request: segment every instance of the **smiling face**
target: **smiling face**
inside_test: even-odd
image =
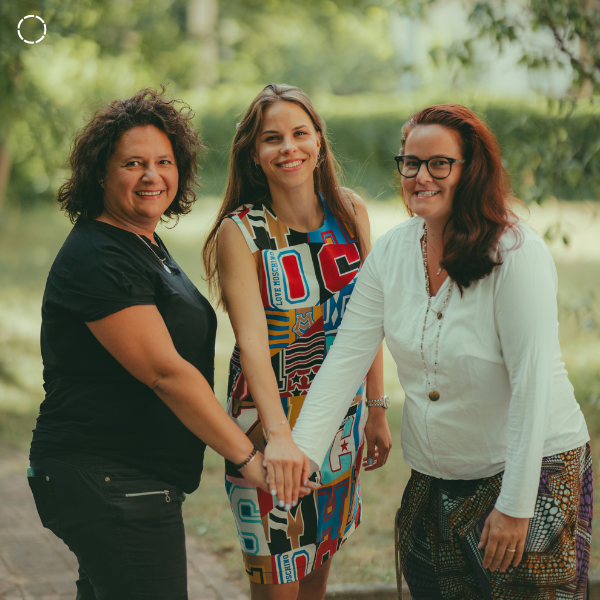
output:
[[[408,206],[414,214],[423,217],[428,224],[437,223],[443,227],[447,221],[451,213],[454,194],[462,173],[462,164],[456,162],[452,167],[450,175],[444,179],[436,179],[431,176],[427,169],[425,164],[421,164],[418,174],[412,178],[402,177],[402,185],[404,198]],[[453,130],[437,125],[418,125],[408,134],[402,154],[413,156],[423,160],[438,156],[456,159],[463,159],[459,134]]]
[[[276,188],[288,190],[294,188],[314,191],[313,174],[317,161],[320,144],[320,137],[315,128],[309,115],[299,105],[281,100],[270,106],[264,111],[262,127],[258,135],[252,157],[254,161],[259,163],[267,178],[272,195]]]
[[[115,151],[108,161],[104,182],[104,190],[103,203],[106,211],[129,224],[153,231],[160,218],[177,195],[179,176],[171,143],[166,133],[151,125],[133,128],[123,133],[118,142]]]

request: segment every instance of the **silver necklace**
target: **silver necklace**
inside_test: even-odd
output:
[[[443,268],[441,265],[441,261],[439,255],[435,250],[432,244],[431,250],[433,250],[434,254],[435,254],[437,259],[438,259],[439,267],[436,272],[436,276],[439,276],[441,273],[443,269]]]
[[[428,273],[427,250],[427,230],[424,225],[424,232],[421,241],[421,247],[425,276],[426,290],[428,297],[428,302],[424,322],[420,349],[426,380],[426,384],[428,392],[428,396],[431,401],[436,401],[440,399],[440,392],[436,389],[437,379],[437,368],[439,352],[439,343],[444,314],[445,310],[450,298],[453,288],[453,282],[450,281],[449,288],[441,308],[436,314],[439,324],[436,340],[434,363],[434,367],[433,384],[431,385],[429,381],[429,371],[425,360],[424,351],[424,340],[427,321],[428,316],[431,309],[432,299],[429,274]]]
[[[142,237],[128,226],[126,222],[122,221],[113,215],[111,215],[112,217],[123,225],[131,232],[138,237],[145,247],[149,248],[155,256],[159,261],[167,273],[171,274],[172,272],[169,267],[165,263],[166,257],[161,259],[158,255],[153,249],[152,246],[147,244]]]

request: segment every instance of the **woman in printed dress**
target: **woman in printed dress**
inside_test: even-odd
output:
[[[381,348],[366,378],[366,404],[363,383],[348,400],[350,405],[320,468],[314,474],[308,459],[294,444],[290,435],[307,392],[334,340],[362,262],[369,250],[369,222],[364,202],[351,191],[340,187],[336,173],[337,164],[327,144],[324,123],[305,94],[296,87],[269,84],[251,103],[238,127],[233,143],[229,176],[224,202],[204,249],[204,262],[210,283],[218,286],[219,299],[229,315],[237,342],[231,359],[228,392],[228,413],[256,446],[264,452],[271,494],[255,487],[237,471],[232,463],[226,461],[226,488],[235,518],[253,599],[323,599],[332,557],[361,521],[359,470],[362,462],[366,471],[385,465],[392,442],[385,415]],[[362,457],[365,435],[368,453]]]

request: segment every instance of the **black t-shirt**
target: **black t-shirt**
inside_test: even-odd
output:
[[[44,388],[46,392],[34,432],[30,455],[32,459],[71,453],[89,453],[119,461],[156,474],[187,492],[198,488],[203,464],[205,444],[187,429],[152,390],[128,373],[94,337],[85,323],[97,320],[133,305],[156,305],[163,318],[178,353],[200,371],[212,387],[214,378],[214,355],[216,328],[215,311],[178,266],[156,235],[157,246],[151,247],[166,263],[171,273],[167,272],[146,243],[131,232],[97,221],[80,221],[72,229],[51,268],[46,285],[42,307],[41,347],[44,368]]]

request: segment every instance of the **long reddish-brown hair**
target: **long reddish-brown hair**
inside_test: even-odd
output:
[[[321,141],[319,161],[313,173],[315,193],[321,192],[332,215],[340,221],[351,235],[356,238],[361,256],[365,256],[352,204],[351,191],[341,187],[339,179],[340,167],[328,144],[325,122],[317,112],[306,94],[297,87],[281,84],[270,84],[265,87],[251,103],[237,127],[232,146],[227,184],[224,199],[215,222],[208,235],[203,248],[203,261],[210,292],[216,296],[219,304],[225,308],[224,298],[218,281],[217,260],[217,238],[220,225],[225,217],[243,205],[261,202],[269,207],[271,200],[267,179],[262,170],[255,167],[252,153],[261,130],[266,109],[277,102],[287,102],[295,104],[304,110],[310,118]]]
[[[416,127],[426,125],[438,125],[457,132],[465,164],[453,198],[451,214],[443,233],[443,255],[440,264],[457,284],[461,293],[475,281],[485,278],[495,268],[502,264],[502,258],[498,246],[500,238],[507,228],[513,228],[517,218],[508,206],[512,197],[510,176],[502,164],[500,148],[494,135],[477,115],[463,105],[445,104],[425,108],[411,117],[402,128],[402,155],[409,135]],[[409,215],[413,215],[403,194],[403,200]]]

